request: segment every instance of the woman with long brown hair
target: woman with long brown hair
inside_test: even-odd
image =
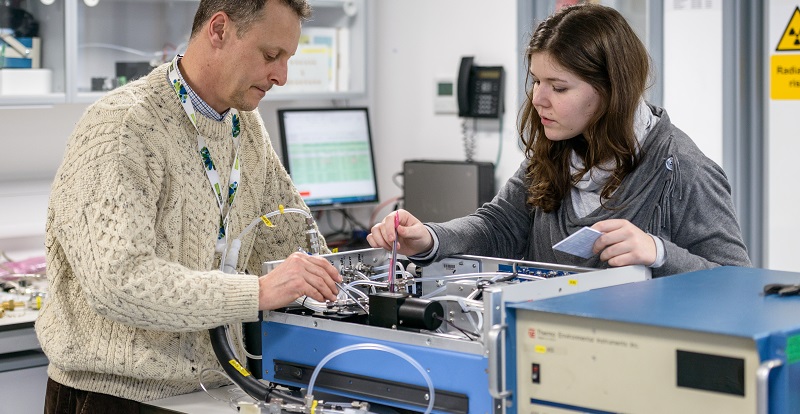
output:
[[[722,169],[705,156],[686,134],[672,124],[666,111],[644,101],[650,69],[648,52],[624,18],[615,9],[590,3],[561,9],[537,26],[526,51],[529,67],[527,100],[520,112],[519,130],[526,158],[494,199],[470,215],[444,223],[422,223],[405,210],[392,213],[373,228],[368,240],[372,246],[389,248],[395,239],[394,216],[399,215],[397,234],[399,252],[422,264],[460,253],[531,260],[599,268],[639,264],[652,267],[654,277],[724,265],[751,266],[732,204],[730,186]],[[593,244],[591,257],[585,258],[555,250],[552,246],[586,226],[602,233]]]

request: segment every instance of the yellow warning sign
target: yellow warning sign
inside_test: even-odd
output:
[[[776,51],[800,51],[800,7],[797,6],[776,48]]]
[[[775,100],[800,100],[800,54],[792,54],[790,55],[775,55],[771,56],[770,82],[771,86],[770,97]]]

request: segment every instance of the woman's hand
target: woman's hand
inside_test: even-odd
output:
[[[433,246],[433,239],[427,228],[415,217],[405,210],[401,209],[387,215],[382,222],[378,223],[372,227],[371,232],[367,237],[367,240],[372,247],[380,247],[390,251],[392,250],[392,245],[395,239],[395,229],[394,225],[395,215],[399,216],[399,225],[397,229],[398,249],[398,253],[408,256],[415,255],[429,251]]]
[[[600,253],[600,261],[606,261],[611,266],[616,267],[630,265],[641,265],[650,266],[655,262],[657,255],[656,244],[651,236],[627,220],[621,219],[611,219],[595,223],[592,228],[603,233],[594,243],[593,250],[595,254]]]

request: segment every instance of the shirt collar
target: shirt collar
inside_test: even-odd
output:
[[[196,111],[207,118],[217,121],[223,121],[229,110],[229,109],[221,114],[217,112],[200,97],[189,85],[185,80],[177,64],[175,65],[179,77]],[[178,56],[178,61],[182,60],[182,56]]]

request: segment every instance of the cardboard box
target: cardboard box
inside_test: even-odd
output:
[[[49,69],[0,69],[0,95],[6,96],[11,95],[39,95],[50,94],[52,91],[52,71]]]

